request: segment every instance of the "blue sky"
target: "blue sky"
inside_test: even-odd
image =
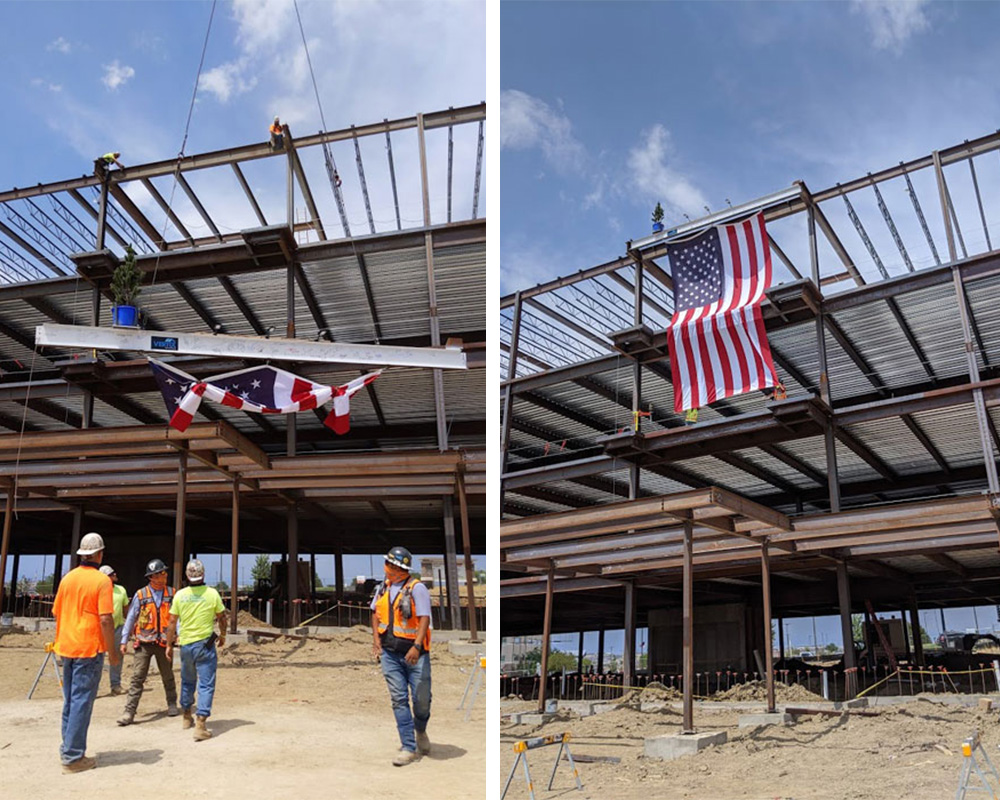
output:
[[[174,158],[180,150],[212,6],[211,2],[33,2],[0,2],[0,46],[5,54],[0,104],[9,120],[0,136],[5,156],[0,162],[0,190],[73,178],[93,171],[93,158],[117,149],[125,166]],[[432,2],[298,0],[328,129],[336,129],[486,101],[486,9],[482,3],[439,0]],[[294,8],[290,0],[238,1],[217,3],[184,153],[191,154],[264,141],[273,116],[278,114],[296,136],[322,129]],[[235,198],[232,215],[225,213],[227,195],[219,188],[198,185],[196,176],[192,181],[222,229],[257,226],[237,184],[227,188]],[[392,218],[390,194],[379,193],[378,172],[385,160],[380,142],[364,155],[376,221]],[[461,138],[456,128],[455,187],[473,185],[476,126],[462,126],[472,133]],[[335,153],[359,227],[364,218],[363,204],[349,195],[357,189],[352,145]],[[418,193],[405,195],[400,188],[403,222],[421,219]],[[417,164],[407,141],[393,141],[398,172]],[[442,167],[431,179],[436,223],[440,218],[443,160],[430,161]],[[204,224],[183,201],[175,209],[196,235],[204,232]],[[335,220],[331,193],[313,185],[324,219]],[[370,572],[368,558],[345,557],[347,577]],[[139,186],[135,198],[152,219],[163,218]],[[22,573],[40,577],[42,559],[22,559]],[[321,577],[332,582],[332,556],[320,560]],[[284,208],[283,197],[258,197],[264,207]],[[486,215],[489,184],[483,179],[479,215]],[[428,148],[447,146],[429,136]],[[217,568],[209,559],[209,580]]]
[[[995,3],[877,2],[505,2],[501,3],[501,280],[504,293],[624,255],[626,241],[648,235],[650,210],[662,201],[668,224],[725,208],[727,197],[735,205],[787,187],[798,178],[815,191],[996,130],[1000,116],[1000,98],[994,78],[1000,71],[1000,55],[992,36],[1000,27],[1000,5]],[[925,204],[936,198],[917,187]]]
[[[10,122],[1,135],[7,157],[0,164],[0,189],[65,179],[93,172],[93,158],[117,149],[125,166],[173,158],[180,150],[212,7],[211,2],[36,2],[0,2],[0,44],[6,55],[0,101]],[[404,0],[298,0],[328,129],[337,129],[486,101],[485,6],[453,0],[410,2]],[[293,136],[316,133],[322,126],[293,4],[288,0],[236,0],[216,5],[185,151],[187,155],[264,141],[275,114],[290,126]],[[222,229],[232,230],[257,225],[238,185],[202,185],[196,172],[192,183]],[[418,175],[414,135],[393,137],[403,222],[421,222],[419,191],[407,191]],[[383,141],[361,141],[376,222],[394,219]],[[477,126],[456,128],[455,185],[468,193],[454,202],[471,205]],[[352,143],[334,145],[351,221],[360,227],[365,220],[354,163]],[[435,223],[444,207],[444,194],[446,133],[428,133]],[[251,186],[271,168],[281,180],[279,159],[269,159],[246,167]],[[163,217],[140,185],[126,189],[154,221]],[[336,220],[331,191],[313,185],[323,219]],[[284,195],[258,197],[267,216],[284,217]],[[206,226],[182,198],[175,209],[196,234]],[[322,181],[321,155],[317,149],[313,173]],[[479,213],[486,213],[487,182],[483,184]],[[170,191],[169,181],[158,186],[165,197]],[[232,197],[232,209],[218,209]]]

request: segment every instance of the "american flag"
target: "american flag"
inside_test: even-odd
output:
[[[381,374],[381,370],[361,376],[343,385],[335,387],[318,384],[270,365],[260,366],[210,377],[201,381],[164,362],[149,359],[150,366],[157,381],[166,404],[171,426],[182,431],[187,429],[203,398],[234,408],[250,412],[269,414],[291,413],[318,408],[333,399],[333,408],[323,423],[340,435],[349,432],[350,397]]]
[[[666,246],[674,283],[675,310],[668,331],[668,344],[671,361],[676,413],[707,405],[719,399],[776,385],[778,381],[766,336],[760,306],[771,280],[770,251],[762,213],[742,222],[714,227],[690,240]]]

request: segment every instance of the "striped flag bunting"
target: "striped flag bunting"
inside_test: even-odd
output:
[[[148,360],[163,396],[170,419],[170,426],[182,432],[188,428],[203,399],[243,411],[265,414],[285,414],[318,408],[332,400],[333,406],[323,423],[337,434],[346,434],[350,427],[350,398],[358,391],[376,379],[383,370],[368,373],[340,386],[327,386],[310,381],[270,365],[254,367],[199,380],[171,365],[154,359]]]

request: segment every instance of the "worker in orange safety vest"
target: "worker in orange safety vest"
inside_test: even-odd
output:
[[[146,577],[150,582],[134,595],[124,627],[120,644],[123,655],[130,638],[135,639],[135,651],[127,700],[123,714],[116,722],[121,726],[132,724],[142,695],[151,660],[155,658],[165,691],[167,706],[167,716],[178,716],[176,683],[171,659],[166,652],[166,632],[169,625],[170,606],[174,595],[174,589],[167,585],[167,567],[161,559],[153,559],[147,564]]]
[[[412,763],[431,750],[426,729],[430,714],[431,693],[430,640],[430,597],[428,589],[419,579],[411,575],[413,557],[405,547],[392,547],[385,557],[385,579],[376,592],[372,602],[373,655],[381,661],[382,671],[388,687],[401,745],[399,752],[392,762],[395,767]]]

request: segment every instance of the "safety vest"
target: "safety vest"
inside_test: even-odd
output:
[[[136,639],[141,643],[153,643],[163,646],[167,643],[165,636],[169,621],[170,606],[174,591],[172,587],[166,586],[163,592],[163,599],[158,610],[152,590],[148,585],[137,592],[132,601],[139,603],[139,609],[135,632]]]
[[[283,134],[283,130],[282,126],[276,123],[272,123],[270,127],[270,132],[275,135],[279,135]]]
[[[395,601],[390,609],[390,595],[388,583],[382,582],[376,602],[375,608],[378,624],[378,631],[380,635],[385,633],[388,627],[391,615],[393,627],[393,636],[400,639],[415,640],[419,624],[419,620],[415,613],[415,609],[412,597],[413,587],[420,581],[416,578],[411,578],[397,594]],[[426,634],[422,643],[424,652],[429,652],[431,634],[429,625]]]
[[[102,156],[102,160],[104,160],[108,165],[112,164],[116,160],[114,152],[110,152]]]

